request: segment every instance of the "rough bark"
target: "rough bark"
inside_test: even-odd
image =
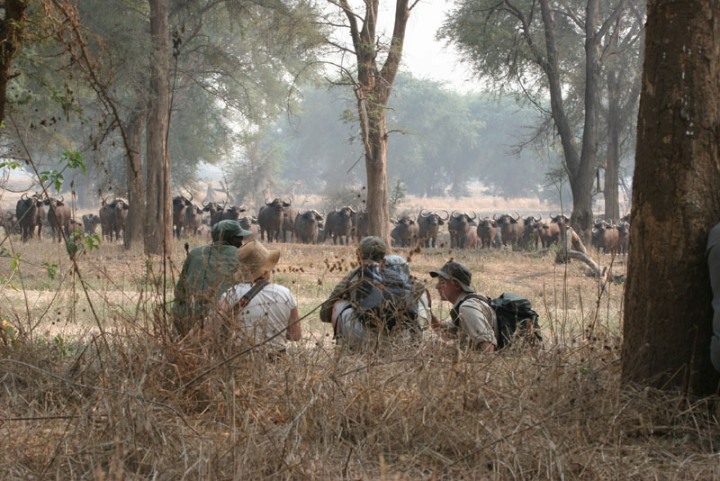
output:
[[[13,60],[16,53],[21,44],[23,31],[25,24],[27,9],[27,0],[8,0],[2,3],[3,18],[0,23],[0,124],[4,122],[7,97],[7,86],[12,77],[11,69]]]
[[[127,126],[127,138],[128,148],[126,162],[129,209],[124,238],[124,244],[126,248],[142,243],[144,238],[143,233],[145,210],[145,186],[141,155],[142,138],[145,122],[144,115],[136,114],[131,116]]]
[[[169,188],[170,168],[167,141],[169,114],[169,86],[168,82],[169,64],[168,0],[149,0],[151,13],[150,23],[153,48],[151,67],[150,89],[152,96],[151,106],[147,124],[147,181],[144,232],[144,246],[146,254],[163,254],[170,251],[169,247],[172,239],[171,193]]]
[[[376,32],[379,9],[379,0],[365,2],[365,15],[362,22],[358,22],[360,17],[354,12],[347,0],[341,0],[340,4],[348,20],[358,69],[357,82],[355,89],[363,143],[368,187],[367,205],[369,234],[381,237],[390,245],[390,219],[388,199],[387,168],[387,151],[388,135],[386,121],[387,104],[401,59],[406,28],[411,9],[409,0],[396,0],[395,16],[391,44],[384,63],[380,69],[376,61],[378,56]]]
[[[622,378],[624,382],[636,382],[662,388],[701,394],[713,393],[718,385],[718,376],[711,366],[709,352],[712,316],[710,287],[704,252],[709,229],[720,220],[720,162],[719,158],[720,100],[720,3],[697,0],[670,2],[651,0],[648,4],[645,55],[639,117],[627,285],[625,294],[624,339],[622,358]]]

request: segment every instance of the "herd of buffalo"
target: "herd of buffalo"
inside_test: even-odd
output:
[[[327,213],[312,209],[301,212],[291,206],[291,202],[277,198],[264,204],[254,216],[248,214],[245,208],[213,202],[194,203],[192,196],[177,195],[173,199],[173,232],[176,237],[207,235],[210,226],[224,219],[237,220],[243,228],[251,231],[264,242],[278,242],[323,243],[331,239],[333,243],[346,245],[369,234],[367,214],[348,206],[334,209]],[[562,230],[570,221],[566,215],[550,215],[546,220],[541,217],[500,214],[481,218],[475,212],[445,211],[432,211],[421,209],[417,216],[405,214],[392,221],[391,239],[396,246],[411,247],[419,243],[425,247],[437,247],[442,225],[446,226],[451,248],[468,249],[510,247],[525,249],[545,248],[559,242]],[[129,210],[128,202],[120,197],[112,200],[103,199],[97,214],[81,215],[82,222],[77,221],[62,196],[58,198],[26,193],[18,200],[15,211],[4,211],[0,217],[0,223],[6,231],[19,234],[24,242],[34,238],[42,239],[43,227],[47,225],[53,232],[53,239],[62,240],[62,230],[67,235],[77,229],[89,234],[96,233],[98,225],[104,240],[117,241],[122,237]],[[605,252],[627,253],[630,217],[626,216],[617,224],[601,220],[595,222],[592,233],[593,246]]]

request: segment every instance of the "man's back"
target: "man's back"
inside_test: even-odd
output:
[[[234,284],[234,274],[238,266],[237,248],[231,245],[215,243],[214,244],[195,248],[187,256],[179,279],[175,288],[175,301],[173,310],[175,327],[181,335],[186,335],[189,331],[193,327],[208,314],[210,307],[216,303],[220,296]]]

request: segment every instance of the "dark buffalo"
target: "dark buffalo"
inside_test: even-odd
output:
[[[490,248],[497,245],[496,241],[497,231],[498,233],[496,221],[488,217],[486,217],[479,221],[476,231],[480,247],[485,248]]]
[[[192,235],[196,236],[199,234],[199,230],[202,223],[203,210],[194,204],[185,207],[185,215],[183,225],[186,235]]]
[[[227,207],[222,210],[219,220],[236,220],[236,221],[240,219],[242,213],[246,212],[246,208],[244,207],[233,205],[234,206]]]
[[[59,242],[63,241],[63,233],[68,237],[71,231],[70,229],[71,211],[68,205],[64,204],[64,198],[62,195],[59,199],[51,197],[45,199],[44,204],[48,206],[47,216],[49,224],[53,231],[53,240],[57,240]]]
[[[192,206],[192,194],[189,199],[181,195],[177,196],[173,197],[172,204],[173,233],[176,238],[180,238],[182,229],[185,221],[185,212],[187,208]]]
[[[93,234],[96,232],[97,226],[101,224],[100,216],[93,214],[86,214],[81,217],[82,219],[84,232],[87,234]]]
[[[116,241],[120,239],[120,234],[125,232],[124,231],[129,210],[129,204],[124,199],[116,198],[108,205],[110,214],[110,221],[111,241],[114,233],[114,240]]]
[[[348,245],[353,232],[352,218],[356,213],[351,207],[346,206],[342,208],[334,210],[327,215],[324,232],[323,242],[329,237],[333,238],[333,243],[336,244],[339,238],[342,245],[344,236],[345,240],[345,245]]]
[[[280,233],[283,227],[285,211],[284,207],[290,207],[290,202],[283,201],[276,197],[272,202],[267,202],[260,209],[257,217],[260,230],[260,236],[263,242],[267,233],[267,242],[279,242]]]
[[[317,211],[313,209],[297,215],[295,219],[294,228],[295,239],[299,242],[306,244],[317,244],[319,237],[319,228],[324,219],[322,215]]]
[[[620,238],[619,243],[619,253],[623,254],[627,254],[629,249],[630,222],[621,220],[617,227],[618,227],[619,234]]]
[[[16,205],[16,217],[21,229],[22,241],[26,242],[35,236],[35,230],[37,226],[37,237],[42,240],[42,227],[45,216],[43,207],[43,203],[39,194],[35,194],[29,197],[25,192],[18,201]]]
[[[283,222],[282,231],[283,243],[288,241],[287,235],[289,231],[290,234],[290,241],[292,241],[294,234],[295,223],[298,212],[296,208],[290,207],[284,207],[284,217]]]
[[[402,215],[399,219],[390,221],[395,225],[390,234],[391,238],[393,241],[394,245],[402,247],[409,247],[413,246],[417,243],[419,232],[419,227],[417,222],[408,215]]]
[[[111,209],[105,198],[102,198],[98,216],[100,220],[101,229],[101,233],[103,240],[107,240],[112,241],[113,237],[112,217]]]
[[[444,212],[444,216],[437,213],[421,209],[417,219],[419,230],[418,236],[419,238],[426,248],[431,247],[436,247],[436,243],[439,230],[439,226],[444,225],[449,218],[449,213],[444,210],[439,212]]]
[[[472,240],[474,236],[476,244],[477,235],[476,231],[477,225],[476,220],[478,215],[473,212],[471,217],[468,213],[464,212],[453,211],[448,221],[448,229],[451,241],[451,248],[462,248],[471,247],[465,245],[468,239]],[[468,233],[472,231],[473,235]]]
[[[252,235],[244,237],[244,242],[248,242],[257,239],[259,233],[258,222],[257,218],[253,216],[245,216],[238,219],[238,221],[243,229],[247,230],[252,232]]]
[[[503,246],[512,246],[520,243],[524,232],[524,226],[520,221],[520,216],[518,213],[515,218],[509,214],[503,214],[499,216],[495,215],[492,217],[496,222],[499,229]]]
[[[367,212],[363,211],[357,211],[353,218],[354,218],[353,235],[355,239],[360,240],[364,237],[369,236],[369,221]]]
[[[14,233],[21,233],[20,226],[17,220],[16,213],[10,210],[4,210],[0,215],[0,225],[4,228],[7,235]]]
[[[224,204],[220,204],[216,202],[209,202],[207,203],[203,203],[203,212],[208,212],[210,216],[210,220],[209,225],[211,226],[222,220],[222,216],[225,208]]]
[[[522,221],[523,231],[519,244],[522,249],[537,249],[540,242],[540,229],[542,218],[542,216],[538,217],[532,216],[528,216]]]

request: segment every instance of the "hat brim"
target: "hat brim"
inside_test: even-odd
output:
[[[280,255],[280,250],[270,250],[266,259],[261,265],[246,265],[240,264],[235,277],[237,282],[244,283],[251,283],[266,273],[273,270],[279,261]]]
[[[440,277],[448,281],[452,280],[456,282],[461,288],[464,292],[469,293],[473,293],[476,291],[472,287],[468,285],[463,283],[456,278],[450,276],[447,272],[441,271],[431,271],[429,275],[433,278]]]
[[[244,228],[240,228],[240,232],[235,235],[235,237],[241,237],[252,236],[254,233],[252,231],[243,229]]]
[[[432,278],[441,277],[444,279],[448,280],[450,279],[449,275],[445,272],[441,271],[432,271],[429,273]]]

